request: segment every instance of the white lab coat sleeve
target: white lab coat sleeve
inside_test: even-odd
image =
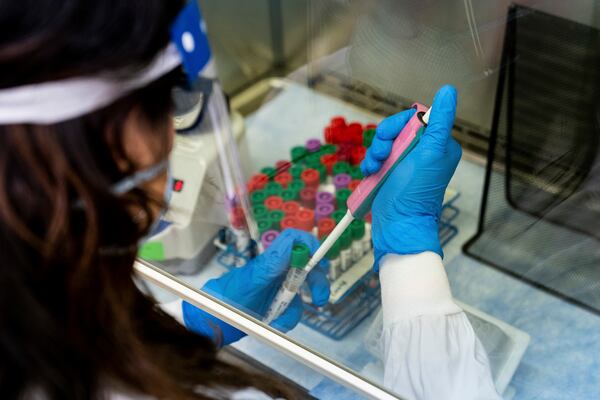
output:
[[[487,355],[465,314],[453,301],[447,276],[440,256],[431,251],[413,255],[385,255],[380,262],[380,277],[382,293],[384,357],[384,385],[407,400],[420,399],[451,400],[490,399],[500,399],[493,382]]]

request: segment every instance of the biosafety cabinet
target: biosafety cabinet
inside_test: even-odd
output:
[[[242,310],[226,298],[217,299],[200,289],[208,280],[242,266],[267,249],[285,228],[303,229],[321,239],[328,235],[345,210],[345,201],[363,177],[358,167],[381,119],[419,103],[429,106],[437,89],[447,83],[457,87],[460,99],[453,134],[463,147],[463,157],[447,191],[439,228],[446,270],[456,302],[463,307],[489,357],[496,390],[506,399],[600,398],[600,38],[600,1],[537,1],[291,0],[238,1],[202,0],[201,4],[218,76],[226,98],[214,91],[180,104],[177,117],[188,122],[179,132],[171,159],[175,192],[161,232],[143,245],[136,267],[141,284],[160,301],[185,299],[248,333],[248,337],[224,350],[231,361],[278,377],[304,397],[335,399],[400,397],[383,385],[381,292],[370,245],[370,214],[351,227],[328,257],[339,262],[327,273],[332,293],[326,306],[316,307],[303,289],[304,315],[297,327],[285,334],[261,322],[263,315]]]

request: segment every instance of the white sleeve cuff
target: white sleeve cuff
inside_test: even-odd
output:
[[[385,329],[395,322],[425,315],[448,315],[458,313],[462,311],[453,301],[447,276],[445,272],[441,257],[435,253],[430,251],[412,255],[401,255],[389,254],[384,256],[380,262],[380,277],[382,293],[383,325]]]
[[[174,301],[160,304],[159,306],[163,311],[171,316],[181,324],[185,326],[183,315],[182,302],[183,300],[179,299]]]

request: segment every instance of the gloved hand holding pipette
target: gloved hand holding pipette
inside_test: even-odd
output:
[[[265,252],[249,262],[244,266],[233,270],[216,279],[209,280],[203,288],[206,292],[259,318],[263,317],[271,304],[276,293],[282,285],[293,261],[293,250],[296,245],[304,245],[311,254],[319,247],[319,241],[312,235],[306,232],[294,229],[287,229],[278,236]],[[186,302],[183,303],[183,318],[187,327],[202,334],[210,336],[220,345],[226,345],[235,341],[244,336],[244,333]],[[306,276],[306,281],[310,290],[313,303],[317,306],[322,306],[327,303],[330,293],[329,283],[326,276],[327,272],[327,262],[323,261]],[[303,304],[298,295],[294,294],[286,308],[272,323],[274,327],[285,332],[295,327],[300,320],[303,312]]]
[[[462,154],[460,146],[450,134],[456,110],[457,94],[452,86],[444,86],[437,93],[431,107],[432,111],[428,125],[419,143],[393,171],[386,182],[381,187],[372,205],[372,236],[375,259],[375,267],[378,268],[379,260],[386,254],[415,254],[430,250],[444,257],[438,235],[438,226],[445,190],[457,166]],[[376,135],[361,165],[364,176],[368,176],[380,170],[383,161],[390,155],[393,142],[408,121],[415,114],[415,110],[407,110],[383,120],[376,129]]]
[[[378,199],[377,214],[384,219],[377,219],[377,232],[374,228],[373,237],[379,245],[375,249],[375,269],[383,255],[393,251],[394,242],[400,238],[397,254],[410,254],[430,250],[442,255],[438,234],[438,223],[444,192],[460,158],[460,146],[454,141],[448,139],[456,108],[456,95],[454,87],[445,86],[438,93],[430,109],[415,103],[414,108],[388,118],[378,126],[376,136],[368,152],[362,168],[366,176],[347,200],[348,212],[309,260],[304,273],[308,273],[324,256],[354,219],[362,217],[370,210],[374,200]],[[284,285],[276,295],[264,321],[268,323],[278,317],[285,309],[292,295]],[[436,109],[432,127],[428,126],[431,110]],[[405,222],[406,226],[395,227],[396,217]],[[424,218],[404,218],[402,213],[411,216]],[[394,229],[391,233],[384,234],[384,230]],[[383,194],[378,194],[383,187],[387,187]],[[418,146],[422,136],[425,142]],[[392,182],[385,186],[390,177]],[[391,226],[384,225],[392,222]]]

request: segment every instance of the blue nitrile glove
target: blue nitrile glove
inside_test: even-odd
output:
[[[414,254],[426,251],[432,251],[444,257],[438,234],[438,225],[445,191],[461,157],[461,146],[450,136],[456,111],[457,97],[456,91],[452,86],[446,85],[439,90],[434,99],[428,125],[418,144],[396,167],[378,192],[372,206],[372,235],[375,258],[375,269],[379,267],[379,261],[385,254]],[[390,153],[393,141],[415,112],[414,108],[384,119],[377,127],[375,137],[361,165],[362,173],[367,176],[377,172]]]
[[[314,236],[306,232],[294,229],[287,229],[280,234],[264,253],[250,261],[244,266],[230,271],[219,278],[208,281],[202,289],[208,293],[242,310],[259,319],[263,318],[286,276],[289,266],[292,247],[296,244],[303,243],[311,249],[311,253],[315,252],[320,244]],[[209,336],[220,346],[229,344],[243,337],[244,333],[184,301],[183,306],[183,313],[185,325],[192,331]],[[324,260],[307,275],[307,282],[311,292],[313,303],[317,306],[323,306],[328,302],[330,290],[327,274],[328,262]],[[272,322],[272,326],[284,332],[290,330],[296,326],[300,320],[303,313],[303,306],[301,298],[297,295],[287,309],[281,316]]]

